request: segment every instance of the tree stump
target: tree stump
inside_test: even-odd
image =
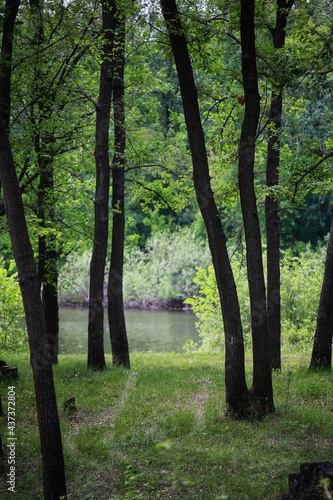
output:
[[[76,403],[74,395],[66,399],[63,405],[63,408],[64,412],[69,413],[73,413],[77,411]]]
[[[320,500],[330,498],[327,494],[327,492],[333,492],[333,463],[329,462],[314,462],[310,463],[305,463],[301,464],[299,473],[289,474],[289,500]]]
[[[18,376],[18,371],[16,367],[12,367],[7,365],[4,361],[0,360],[0,378],[2,378],[10,376],[17,378]]]

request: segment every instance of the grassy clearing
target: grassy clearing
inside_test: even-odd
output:
[[[288,473],[296,472],[301,462],[333,459],[333,374],[307,374],[308,356],[285,356],[283,372],[274,374],[276,413],[260,422],[248,422],[234,421],[224,415],[224,377],[222,356],[196,353],[180,354],[133,353],[131,359],[132,367],[131,371],[110,368],[102,374],[87,372],[85,356],[63,355],[54,370],[63,437],[69,495],[70,500],[139,499],[191,499],[213,500],[228,495],[231,500],[276,499],[288,490]],[[32,378],[27,355],[5,360],[19,367],[19,378],[15,383],[16,389],[17,483],[15,499],[19,500],[42,499],[41,470]],[[61,407],[68,396],[76,396],[77,412],[66,414]],[[4,484],[0,486],[0,498],[13,498],[5,483],[7,471],[3,471]],[[2,381],[0,387],[4,409],[8,382]],[[5,445],[7,433],[2,427],[2,437]]]

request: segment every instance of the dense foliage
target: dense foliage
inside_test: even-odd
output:
[[[22,324],[23,314],[22,298],[17,280],[17,273],[13,271],[15,266],[13,262],[10,264],[9,269],[6,268],[3,261],[0,261],[0,351],[15,351],[27,347],[27,337]]]
[[[207,266],[210,261],[209,251],[206,242],[195,234],[193,230],[186,227],[171,231],[161,231],[149,238],[143,248],[139,248],[135,245],[130,246],[126,252],[124,268],[124,299],[127,307],[181,307],[184,299],[191,296],[198,291],[198,286],[194,283],[195,269]],[[69,258],[62,269],[60,277],[60,296],[62,300],[81,303],[87,301],[89,259],[91,255],[87,251],[83,255]]]
[[[282,307],[281,311],[282,331],[282,342],[292,348],[297,349],[308,349],[312,342],[316,324],[316,319],[324,267],[325,255],[323,248],[313,249],[309,245],[297,255],[289,251],[284,252],[281,264],[281,287]],[[224,338],[221,311],[213,267],[198,269],[195,280],[200,290],[198,294],[185,302],[191,304],[198,319],[197,325],[202,341],[199,349],[210,350],[220,349],[224,342]],[[251,345],[250,309],[244,257],[238,253],[233,258],[233,269],[235,276],[243,323],[243,328],[246,344]],[[199,347],[194,345],[189,342],[185,348],[191,349]]]

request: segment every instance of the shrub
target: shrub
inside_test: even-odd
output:
[[[297,349],[309,346],[313,339],[316,323],[316,319],[322,281],[325,255],[324,248],[314,251],[308,246],[299,256],[295,256],[289,251],[285,252],[281,261],[281,298],[282,306],[281,311],[282,341],[291,347]],[[202,349],[220,348],[224,341],[223,325],[219,297],[213,267],[211,266],[205,269],[198,269],[195,277],[195,281],[199,288],[199,293],[187,300],[197,317],[197,326],[202,342]],[[251,344],[250,306],[249,302],[245,260],[239,254],[232,263],[233,270],[236,283],[243,325],[244,338],[247,345]]]
[[[125,248],[124,275],[124,299],[127,304],[138,305],[143,305],[150,302],[159,301],[181,300],[191,296],[199,290],[194,281],[196,268],[208,266],[210,262],[210,255],[206,242],[196,236],[191,228],[186,227],[172,233],[166,232],[159,232],[149,239],[143,249],[132,245]],[[89,266],[91,254],[85,251],[82,255],[69,256],[60,271],[59,286],[60,298],[72,302],[82,302],[87,299],[89,290]]]
[[[325,249],[321,248],[314,252],[308,245],[305,251],[301,252],[298,256],[294,256],[290,251],[285,252],[281,264],[281,294],[282,308],[281,312],[282,334],[282,341],[291,347],[296,348],[308,347],[312,341],[316,326],[316,322],[324,268],[325,256]]]
[[[198,269],[194,280],[199,289],[199,293],[185,301],[192,306],[194,312],[198,319],[196,323],[199,334],[202,339],[202,344],[201,349],[208,350],[219,348],[224,345],[224,331],[219,296],[217,288],[215,274],[213,266],[203,269]],[[243,324],[243,329],[245,340],[248,344],[251,340],[249,335],[250,331],[250,309],[246,273],[246,269],[241,257],[240,256],[232,262],[232,267],[237,287],[238,296]]]
[[[176,299],[184,299],[196,293],[197,287],[194,278],[197,267],[207,266],[210,261],[209,251],[207,245],[203,240],[196,238],[191,229],[185,227],[173,233],[161,232],[149,239],[144,249],[132,249],[125,255],[124,278],[124,301],[140,304],[151,301],[159,300],[166,301]]]
[[[60,299],[73,303],[81,303],[86,301],[89,291],[89,273],[91,253],[86,250],[84,253],[69,255],[59,271],[59,295]]]
[[[12,262],[8,271],[4,266],[4,262],[0,262],[0,347],[1,351],[8,350],[12,351],[24,348],[27,344],[27,336],[24,330],[19,324],[24,315],[21,295],[17,279],[17,274],[12,272],[14,268],[14,264]]]

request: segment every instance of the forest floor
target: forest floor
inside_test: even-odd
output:
[[[69,500],[139,499],[240,500],[271,500],[279,498],[288,491],[288,475],[298,471],[301,463],[309,461],[331,461],[333,456],[333,373],[308,373],[309,353],[283,355],[283,371],[274,374],[274,383],[276,412],[260,421],[236,421],[225,415],[223,354],[185,353],[132,353],[131,358],[131,370],[112,368],[110,356],[107,356],[108,369],[101,373],[87,372],[85,356],[62,355],[54,371],[64,449]],[[15,386],[16,438],[16,494],[8,493],[6,459],[1,471],[0,498],[21,500],[42,499],[42,476],[32,377],[27,354],[7,357],[7,363],[18,367],[19,377],[15,380],[1,380],[0,387],[4,416],[1,423],[1,435],[4,447],[8,436],[6,399],[9,386]],[[66,399],[73,396],[76,408],[72,411],[65,411],[63,405]],[[249,359],[249,385],[251,363]]]

